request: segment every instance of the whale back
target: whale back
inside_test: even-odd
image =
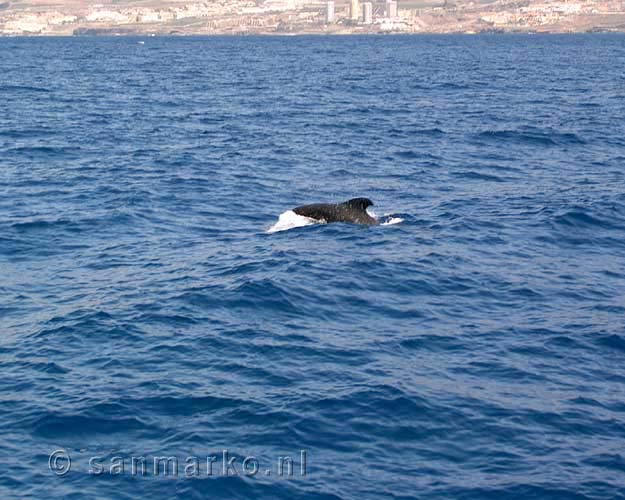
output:
[[[342,203],[334,204],[330,204],[320,203],[300,206],[293,209],[296,214],[322,221],[329,222],[346,222],[351,223],[373,225],[379,223],[376,219],[370,216],[366,211],[367,207],[374,204],[369,198],[354,198]]]

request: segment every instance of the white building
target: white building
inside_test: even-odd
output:
[[[334,23],[335,19],[335,5],[334,1],[331,0],[326,2],[326,24],[330,24]]]
[[[119,23],[132,22],[133,20],[132,16],[115,11],[109,10],[97,10],[90,13],[86,16],[86,20],[90,22],[112,22]]]

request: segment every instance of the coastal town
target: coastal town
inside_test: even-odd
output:
[[[115,1],[111,3],[95,3],[72,0],[61,2],[57,0],[0,1],[0,35],[11,36],[32,35],[142,35],[299,34],[435,33],[515,33],[561,33],[603,31],[625,31],[625,0],[505,0],[485,1],[463,0],[290,0],[140,1]]]

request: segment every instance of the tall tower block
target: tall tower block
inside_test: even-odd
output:
[[[373,13],[373,6],[371,2],[363,2],[362,5],[363,19],[363,23],[366,24],[372,24],[373,20],[372,11]]]
[[[333,0],[328,0],[326,3],[326,24],[330,24],[334,23],[335,19],[335,4]]]
[[[360,17],[360,9],[359,0],[351,0],[350,17],[351,20],[355,22],[359,21]]]

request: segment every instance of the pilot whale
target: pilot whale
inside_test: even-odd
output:
[[[296,214],[327,223],[336,222],[341,222],[370,225],[380,224],[378,220],[371,216],[366,211],[367,207],[372,206],[373,202],[367,198],[355,198],[344,202],[334,204],[318,203],[300,206],[293,209]]]

